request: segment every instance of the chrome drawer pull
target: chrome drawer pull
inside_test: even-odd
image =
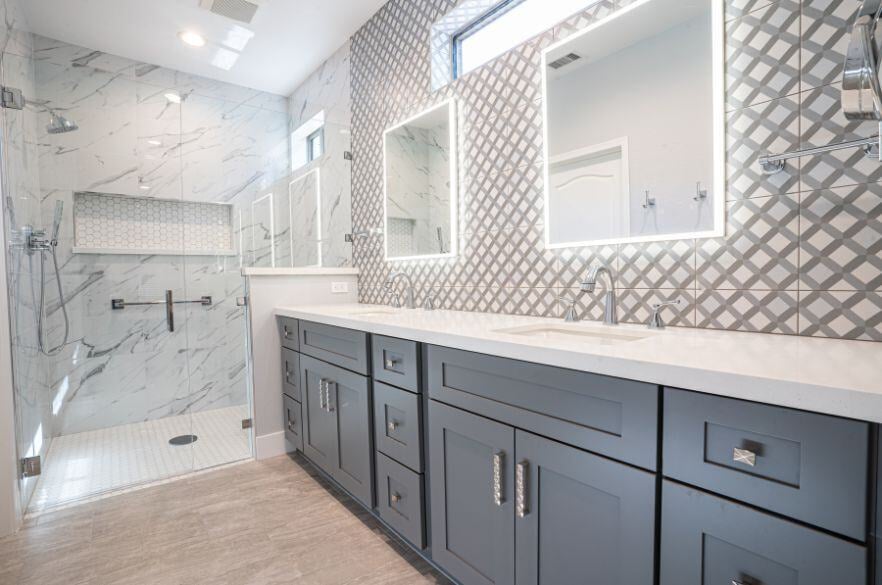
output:
[[[325,402],[326,410],[328,413],[332,413],[336,410],[331,406],[330,399],[330,393],[332,385],[336,386],[335,382],[331,380],[326,380],[325,385]]]
[[[320,385],[319,390],[319,405],[322,410],[325,411],[327,410],[326,398],[327,382],[323,377],[319,382]]]
[[[385,361],[384,366],[385,364],[385,369],[394,370],[397,365],[401,363],[401,360],[400,360],[393,358],[386,358]]]
[[[516,498],[515,502],[516,514],[518,518],[524,518],[529,512],[527,500],[527,484],[529,468],[529,464],[526,460],[516,464]]]
[[[398,429],[400,425],[398,422],[394,421],[390,421],[387,426],[388,426],[388,431],[391,432],[389,433],[394,432]]]
[[[396,492],[392,494],[390,498],[392,503],[398,503],[402,500],[402,496],[398,493]]]
[[[502,506],[504,502],[503,485],[502,486],[503,477],[502,479],[504,460],[504,452],[496,452],[492,458],[492,479],[493,501],[496,506]]]
[[[294,422],[289,420],[287,426],[288,430],[296,433],[296,426]]]
[[[755,467],[757,456],[755,452],[746,449],[734,448],[733,451],[733,462],[744,464],[751,467]]]

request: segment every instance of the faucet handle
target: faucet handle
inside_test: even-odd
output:
[[[581,320],[576,310],[576,305],[579,299],[571,296],[560,295],[556,300],[560,303],[567,306],[563,319],[567,322],[577,322]]]
[[[401,298],[398,292],[388,288],[385,291],[387,295],[392,297],[391,306],[394,308],[401,308]]]
[[[647,325],[648,329],[666,329],[666,324],[661,315],[662,310],[666,307],[671,306],[679,306],[683,303],[681,299],[676,299],[678,300],[664,302],[652,305],[652,310],[649,321]]]
[[[423,303],[423,309],[427,311],[432,311],[436,310],[436,304],[435,302],[438,296],[436,292],[431,291],[427,292],[427,293]]]

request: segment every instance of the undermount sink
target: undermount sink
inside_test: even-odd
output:
[[[393,315],[398,313],[398,311],[391,309],[381,309],[366,309],[352,312],[348,313],[348,316],[359,317],[373,317],[389,315]]]
[[[537,325],[496,330],[495,332],[538,339],[585,342],[600,345],[615,345],[642,340],[651,336],[647,334],[642,334],[625,331],[607,331],[576,326],[564,325]]]

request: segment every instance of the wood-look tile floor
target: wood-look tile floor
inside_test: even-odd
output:
[[[284,456],[261,462],[251,462],[32,518],[17,535],[0,540],[0,585],[396,585],[449,584],[414,553],[386,534],[372,517],[350,499],[316,475],[300,456]]]

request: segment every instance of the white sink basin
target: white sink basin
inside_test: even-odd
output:
[[[531,338],[572,342],[574,341],[588,343],[595,345],[615,345],[637,341],[650,337],[652,335],[626,331],[611,331],[575,325],[563,324],[559,325],[539,325],[495,330],[499,333],[522,336]]]
[[[393,315],[398,313],[398,311],[394,309],[381,309],[367,309],[355,311],[348,313],[348,316],[359,317],[373,317],[389,315]]]

